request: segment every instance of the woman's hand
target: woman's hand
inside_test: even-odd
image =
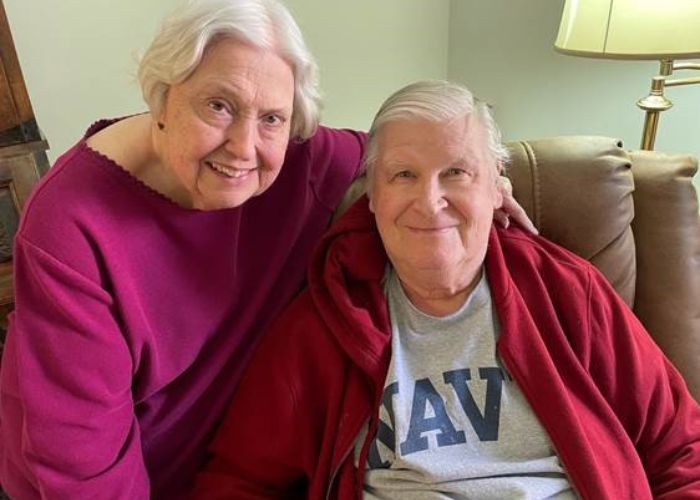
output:
[[[494,219],[505,228],[509,227],[511,217],[525,229],[534,234],[539,234],[537,229],[529,218],[525,211],[515,199],[512,193],[512,185],[509,179],[504,176],[500,176],[499,188],[503,197],[503,202],[502,207],[494,212]]]

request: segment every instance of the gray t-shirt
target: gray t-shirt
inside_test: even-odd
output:
[[[457,312],[445,317],[431,317],[415,308],[405,294],[395,272],[388,270],[386,288],[392,326],[392,357],[380,409],[380,425],[370,450],[365,481],[365,499],[427,500],[432,499],[572,499],[576,497],[548,436],[517,386],[501,365],[496,353],[498,322],[493,310],[488,283],[484,275],[465,303]]]

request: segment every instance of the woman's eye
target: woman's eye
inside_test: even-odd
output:
[[[407,178],[411,178],[413,175],[410,171],[406,170],[398,172],[395,174],[395,178],[403,179]]]
[[[265,115],[263,118],[263,122],[268,125],[274,125],[272,126],[280,125],[284,123],[284,119],[281,117],[277,115],[271,114],[273,115]]]

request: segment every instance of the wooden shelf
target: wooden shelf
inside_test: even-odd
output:
[[[36,182],[47,171],[49,166],[45,151],[48,149],[48,144],[37,125],[12,38],[8,21],[2,0],[0,0],[0,350],[6,327],[6,317],[13,307],[14,298],[12,260],[13,254],[13,242],[19,223],[20,213]]]
[[[13,282],[13,272],[11,260],[6,262],[0,263],[0,306],[12,304],[14,295]]]

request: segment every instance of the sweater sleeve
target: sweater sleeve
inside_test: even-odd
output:
[[[15,255],[16,308],[11,323],[2,366],[2,397],[3,485],[10,495],[24,497],[30,484],[45,498],[106,498],[140,499],[149,497],[149,483],[142,455],[139,431],[132,398],[132,357],[115,315],[112,297],[100,286],[20,236],[16,240]]]
[[[589,321],[591,326],[592,344],[590,367],[594,378],[633,441],[642,461],[655,498],[664,499],[677,499],[700,498],[700,407],[691,396],[680,374],[653,341],[640,322],[601,276],[592,271]]]
[[[353,180],[361,173],[362,161],[366,139],[366,133],[345,129],[336,129],[325,127],[320,127],[310,142],[309,153],[313,168],[313,174],[312,183],[315,195],[320,202],[331,210],[335,210]]]

